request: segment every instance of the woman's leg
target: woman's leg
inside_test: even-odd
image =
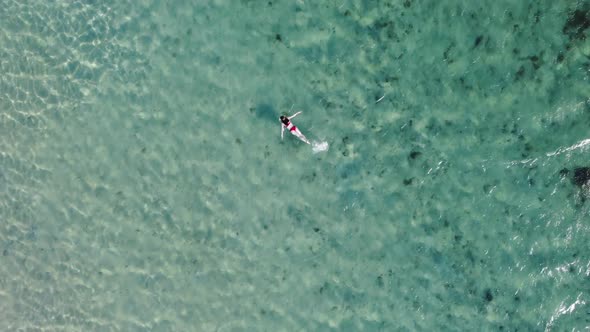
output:
[[[304,135],[300,132],[298,128],[296,128],[296,129],[292,131],[293,135],[297,136],[299,139],[308,144],[310,144],[310,143]]]

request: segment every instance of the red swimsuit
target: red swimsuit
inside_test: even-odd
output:
[[[294,125],[290,122],[289,121],[287,125],[285,125],[286,129],[287,127],[290,131],[296,131],[297,129],[295,125]],[[289,126],[290,124],[291,126],[290,130],[289,127]]]

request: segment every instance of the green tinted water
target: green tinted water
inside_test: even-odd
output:
[[[588,328],[590,259],[587,195],[559,170],[588,165],[589,81],[589,45],[583,19],[573,19],[590,8],[588,1],[451,1],[346,1],[316,4],[310,1],[216,1],[145,1],[126,3],[99,1],[3,1],[0,5],[0,314],[1,331],[333,331],[580,330]],[[288,134],[281,143],[278,114],[303,111],[293,122],[313,141],[329,143],[329,150],[317,153]]]

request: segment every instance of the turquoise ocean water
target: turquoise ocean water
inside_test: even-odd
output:
[[[0,331],[587,331],[590,327],[590,210],[588,190],[571,183],[573,168],[590,165],[590,1],[339,0],[83,1],[0,0]],[[316,152],[287,133],[281,142],[278,115],[303,111],[293,122],[314,142],[328,142],[329,150]]]

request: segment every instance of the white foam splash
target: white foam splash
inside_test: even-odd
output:
[[[323,152],[327,151],[329,149],[329,145],[327,141],[313,141],[312,144],[312,149],[314,154],[316,153]]]

